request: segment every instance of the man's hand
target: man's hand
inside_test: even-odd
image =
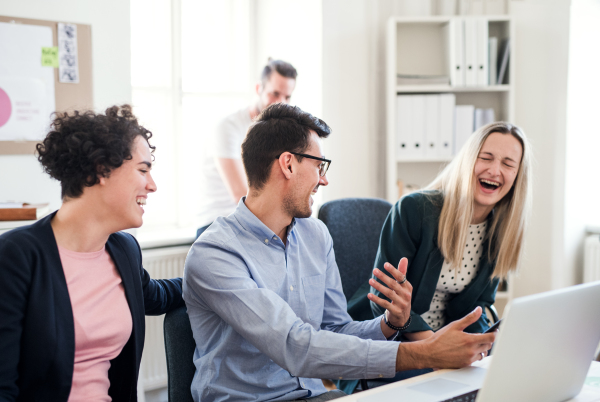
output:
[[[477,321],[482,313],[481,307],[477,307],[475,310],[460,320],[454,321],[441,329],[425,340],[400,344],[396,362],[396,370],[400,371],[419,368],[462,368],[486,356],[496,338],[496,332],[484,334],[471,334],[463,332],[465,328]]]
[[[402,258],[399,263],[398,269],[394,268],[390,263],[385,262],[384,267],[390,274],[391,278],[375,267],[373,271],[374,274],[383,284],[373,279],[369,279],[369,284],[374,288],[387,297],[390,301],[381,298],[371,293],[367,294],[369,299],[388,311],[387,320],[394,326],[401,327],[405,325],[410,317],[412,290],[412,285],[406,279],[406,274],[408,262],[406,258]]]
[[[426,331],[422,331],[410,333],[403,333],[403,336],[407,339],[412,342],[415,341],[425,340],[434,335],[434,333],[431,329]]]

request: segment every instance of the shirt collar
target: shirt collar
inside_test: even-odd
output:
[[[251,212],[245,204],[246,196],[243,196],[240,200],[233,214],[236,219],[245,230],[251,233],[263,243],[266,239],[270,242],[273,238],[278,236],[257,217]],[[287,235],[289,237],[294,229],[296,224],[296,219],[293,218],[288,230]]]

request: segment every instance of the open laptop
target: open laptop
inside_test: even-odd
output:
[[[514,299],[509,305],[494,347],[492,360],[487,370],[479,367],[470,367],[444,373],[436,377],[394,388],[357,399],[358,402],[438,402],[442,401],[513,402],[557,402],[567,400],[577,395],[581,390],[596,349],[600,341],[600,281]]]

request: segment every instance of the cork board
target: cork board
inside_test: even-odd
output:
[[[86,109],[93,109],[92,57],[91,26],[83,24],[77,24],[77,48],[79,68],[79,83],[75,84],[71,83],[59,83],[58,68],[54,68],[55,102],[56,111],[66,111]],[[0,155],[30,154],[34,154],[37,141],[0,141]],[[58,46],[58,33],[57,26],[58,22],[69,22],[67,21],[48,21],[4,16],[0,16],[0,22],[45,26],[50,27],[52,31],[53,42],[53,46]]]

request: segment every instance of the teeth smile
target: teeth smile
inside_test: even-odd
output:
[[[500,185],[500,183],[495,182],[484,179],[480,179],[480,182],[495,186],[495,187],[499,187]]]
[[[139,205],[146,205],[146,199],[142,197],[136,199],[136,203]]]

